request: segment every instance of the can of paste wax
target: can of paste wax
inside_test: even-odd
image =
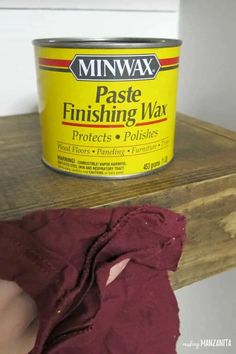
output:
[[[45,164],[58,171],[81,176],[100,178],[124,178],[146,174],[157,170],[166,165],[174,158],[174,146],[176,103],[180,40],[148,38],[81,39],[67,38],[53,38],[51,39],[37,39],[33,41],[35,48],[40,107],[40,115],[42,134],[42,158]]]

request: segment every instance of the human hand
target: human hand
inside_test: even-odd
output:
[[[36,338],[39,324],[36,305],[32,298],[27,294],[14,282],[4,280],[0,279],[0,354],[26,354],[30,352],[34,345]]]
[[[34,346],[39,326],[39,321],[37,315],[37,310],[36,305],[32,298],[27,294],[14,282],[4,280],[0,279],[0,354],[26,354],[30,352]],[[106,283],[107,286],[114,281],[127,265],[130,259],[124,259],[113,266],[110,270],[109,276]]]

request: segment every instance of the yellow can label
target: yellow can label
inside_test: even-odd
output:
[[[58,170],[75,174],[98,177],[125,177],[148,172],[163,166],[172,160],[174,153],[174,143],[179,47],[153,48],[127,48],[123,49],[113,48],[106,49],[96,48],[66,48],[36,47],[37,69],[40,100],[40,116],[41,122],[43,159],[46,164]]]

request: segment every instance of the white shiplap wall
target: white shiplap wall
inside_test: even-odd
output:
[[[145,10],[150,11],[170,11],[172,12],[177,10],[179,6],[178,0],[145,0],[147,1],[140,0],[129,0],[131,1],[123,0],[60,0],[0,0],[0,8],[18,8],[16,9],[25,8],[32,8],[37,9],[41,8],[50,9],[88,9],[92,10],[96,9],[103,10],[123,10],[125,11],[130,10],[141,11]]]
[[[37,111],[37,96],[33,48],[31,43],[33,38],[52,37],[87,37],[144,36],[178,38],[178,0],[159,0],[133,1],[117,0],[113,1],[103,0],[92,1],[62,0],[22,0],[8,1],[0,0],[0,48],[1,52],[0,59],[0,116],[33,112]]]
[[[178,107],[179,111],[191,115],[236,131],[236,99],[235,101],[236,87],[235,60],[236,54],[235,38],[236,28],[236,0],[230,0],[225,1],[217,0],[182,0],[180,10],[180,35],[183,40],[183,44],[181,54],[180,79],[179,86],[179,103]]]

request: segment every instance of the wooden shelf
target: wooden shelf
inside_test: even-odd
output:
[[[177,117],[176,144],[175,160],[166,169],[154,174],[138,178],[122,180],[98,180],[77,178],[56,173],[47,168],[41,163],[40,154],[40,132],[38,114],[17,116],[0,118],[0,159],[1,163],[0,180],[1,193],[0,198],[0,219],[7,219],[19,217],[28,212],[42,208],[87,207],[129,205],[149,203],[173,209],[186,215],[188,222],[188,239],[180,262],[178,271],[170,274],[172,286],[176,289],[230,268],[236,265],[236,133],[180,114]]]

